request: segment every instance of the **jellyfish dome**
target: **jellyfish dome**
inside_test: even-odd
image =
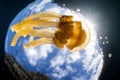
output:
[[[6,55],[12,56],[13,60],[17,63],[25,70],[23,71],[19,71],[23,76],[23,72],[26,71],[31,72],[33,73],[38,72],[45,76],[49,77],[48,79],[39,77],[38,79],[32,79],[35,80],[98,80],[100,74],[103,67],[103,57],[102,50],[99,44],[95,30],[93,25],[90,25],[83,15],[72,10],[68,8],[60,6],[50,0],[36,0],[23,9],[14,19],[11,23],[8,29],[8,30],[5,43],[5,49]],[[84,48],[82,44],[82,48],[80,45],[81,38],[76,37],[77,34],[82,33],[82,29],[87,28],[84,26],[88,27],[90,32],[86,33],[87,39],[84,39],[87,41],[83,41],[84,43]],[[59,28],[61,23],[63,25],[62,21],[65,23],[64,26],[68,25],[71,26],[71,23],[75,23],[73,24],[77,26],[77,28],[73,29],[67,28],[66,30],[64,29]],[[74,36],[68,36],[68,33],[70,34],[74,34]],[[13,64],[8,62],[10,60],[6,59],[7,60],[6,63]],[[43,29],[40,27],[47,27],[47,29]],[[20,80],[25,80],[29,78],[23,79],[25,76]],[[59,34],[56,39],[55,35]],[[65,18],[67,22],[65,22],[63,18]],[[82,24],[83,28],[79,28]],[[62,45],[62,43],[66,43],[66,45]],[[67,19],[66,16],[70,18],[71,19]],[[58,40],[59,44],[56,42],[54,42]],[[70,39],[69,41],[65,39]],[[74,17],[74,19],[70,20]],[[19,69],[15,69],[13,70],[17,70]],[[28,74],[26,76],[30,74],[28,72]],[[56,28],[57,25],[57,30]]]

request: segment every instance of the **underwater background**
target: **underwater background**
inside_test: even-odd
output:
[[[119,33],[119,23],[120,19],[119,14],[119,1],[109,0],[98,1],[96,0],[88,1],[90,0],[71,0],[67,1],[63,0],[54,0],[56,3],[62,6],[63,5],[67,5],[65,6],[76,11],[77,10],[78,12],[80,8],[80,12],[85,16],[90,17],[91,20],[94,20],[91,22],[94,22],[96,27],[96,31],[99,39],[100,45],[102,47],[104,56],[104,66],[102,74],[100,78],[100,80],[118,80],[120,79],[119,74],[120,68],[119,70],[120,64],[120,58],[119,60],[120,55],[119,53],[120,45],[119,40],[120,42]],[[1,50],[0,57],[0,78],[2,78],[2,76],[4,80],[10,79],[8,80],[14,80],[8,70],[7,67],[4,62],[4,53],[5,55],[4,48],[4,43],[8,27],[15,16],[26,6],[30,3],[34,1],[35,0],[23,0],[19,1],[15,0],[9,1],[1,0],[0,3],[0,10],[1,8],[0,17],[0,40],[1,38],[0,45],[0,52]],[[6,76],[8,77],[4,77],[5,76]],[[89,12],[89,16],[88,14]]]

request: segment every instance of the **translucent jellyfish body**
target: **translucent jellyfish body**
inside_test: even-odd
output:
[[[82,22],[78,21],[73,21],[73,16],[67,15],[62,15],[52,12],[38,12],[40,13],[33,14],[29,16],[23,20],[19,23],[16,24],[11,27],[11,29],[14,33],[14,30],[16,33],[12,41],[11,46],[15,46],[17,42],[17,41],[21,36],[26,37],[28,34],[30,37],[30,41],[29,43],[24,45],[24,48],[27,49],[33,47],[39,46],[45,44],[54,44],[59,48],[64,48],[65,44],[69,50],[75,51],[76,47],[77,48],[76,52],[77,51],[84,49],[89,42],[90,38],[90,32],[87,26],[84,28],[83,29],[82,25],[83,27]],[[56,27],[58,29],[54,30],[52,29],[52,27]],[[36,40],[33,39],[36,37],[38,37],[38,39]],[[48,29],[49,28],[51,29]]]

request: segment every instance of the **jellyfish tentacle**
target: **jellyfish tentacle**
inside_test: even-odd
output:
[[[17,31],[17,35],[16,33],[12,41],[11,46],[15,46],[17,42],[17,40],[18,40],[20,36],[27,37],[25,36],[30,35],[31,38],[31,35],[34,39],[34,36],[41,37],[53,38],[54,36],[54,31],[52,30],[48,30],[50,29],[46,30],[47,29],[38,30],[36,30],[28,29],[24,31],[22,30],[18,32]],[[31,40],[31,39],[30,38],[30,40]]]
[[[23,20],[21,22],[16,24],[11,27],[12,32],[13,31],[17,31],[16,30],[24,28],[26,25],[26,27],[31,25],[32,27],[37,26],[42,27],[40,28],[49,27],[57,27],[55,26],[59,24],[56,24],[59,22],[53,22],[53,20],[58,20],[61,16],[61,15],[56,13],[50,12],[38,12],[40,13],[33,14],[29,16]]]
[[[59,18],[53,17],[41,17],[43,18],[38,19],[40,18],[36,19],[38,18],[34,19],[32,20],[38,20],[51,21],[59,21]]]
[[[34,36],[30,36],[30,41],[31,43],[34,39]]]
[[[16,34],[12,40],[11,45],[11,46],[15,46],[17,42],[19,37],[21,36],[17,34]]]
[[[29,48],[35,47],[43,44],[52,44],[53,43],[52,38],[41,38],[37,40],[34,40],[34,41],[27,43],[29,44],[24,44],[24,48],[25,50]]]
[[[40,19],[46,17],[51,17],[60,18],[62,16],[60,14],[48,11],[46,12],[39,12],[31,15],[24,19],[24,20],[37,19],[35,18]]]
[[[32,36],[42,37],[53,38],[54,36],[54,32],[56,31],[52,30],[48,30],[50,29],[46,30],[48,29],[44,29],[40,30],[31,30],[30,33],[27,33]]]
[[[49,21],[39,20],[29,20],[27,21],[23,21],[20,23],[13,25],[11,29],[12,31],[16,31],[16,32],[20,30],[28,28],[32,28],[37,27],[38,28],[42,28],[55,27],[58,25],[58,22]]]

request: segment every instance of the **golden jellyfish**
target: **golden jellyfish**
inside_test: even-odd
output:
[[[25,50],[29,48],[31,48],[45,44],[53,44],[57,47],[61,49],[65,47],[64,46],[68,48],[71,51],[79,51],[85,48],[89,42],[90,40],[90,32],[88,27],[83,28],[82,23],[81,21],[74,21],[73,19],[74,17],[70,15],[61,15],[57,13],[51,12],[39,12],[34,14],[33,14],[27,17],[20,22],[16,24],[11,27],[11,30],[16,32],[15,37],[14,35],[13,39],[11,43],[11,46],[16,46],[17,41],[21,36],[26,37],[28,35],[30,36],[30,40],[27,44],[23,44]],[[38,37],[38,39],[36,40],[33,38]]]

